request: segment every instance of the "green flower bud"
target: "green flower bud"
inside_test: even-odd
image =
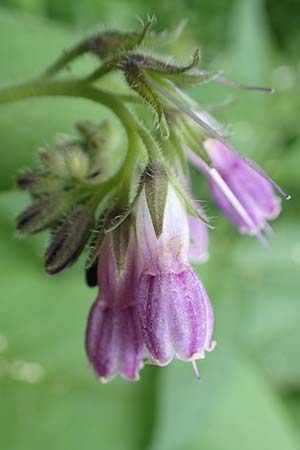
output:
[[[86,178],[90,183],[95,184],[100,182],[106,179],[114,173],[116,169],[116,162],[119,158],[118,150],[119,151],[118,145],[120,140],[120,135],[118,127],[111,121],[106,120],[98,124],[88,121],[82,121],[77,123],[77,127],[83,137],[82,145],[86,151],[90,158],[90,164],[89,171]]]
[[[53,174],[59,177],[64,177],[68,174],[64,154],[60,151],[56,149],[40,148],[38,154],[40,160],[44,168]]]
[[[18,188],[24,191],[27,191],[33,194],[44,194],[61,190],[63,187],[63,181],[60,179],[54,177],[45,172],[41,172],[32,170],[28,170],[19,175],[16,180]]]
[[[141,32],[122,32],[115,30],[107,31],[98,33],[90,38],[88,42],[88,46],[90,51],[94,53],[102,59],[105,59],[114,55],[122,52],[131,50],[139,46],[142,42],[147,34],[149,30],[155,22],[155,18],[153,17],[146,23]]]
[[[70,204],[70,197],[63,193],[61,194],[55,194],[47,196],[41,198],[26,209],[17,217],[17,229],[21,234],[25,235],[38,232],[47,228],[55,223],[69,206]]]
[[[72,178],[82,179],[86,177],[89,171],[90,162],[88,157],[79,146],[75,145],[71,145],[65,149],[65,161],[66,167],[70,177]]]
[[[93,211],[85,206],[81,206],[67,216],[66,218],[54,233],[50,245],[46,251],[45,262],[46,271],[50,274],[55,274],[70,266],[78,259],[89,239],[94,223],[94,215]]]

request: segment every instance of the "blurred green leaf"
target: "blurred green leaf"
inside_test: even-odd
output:
[[[52,143],[54,135],[58,133],[69,133],[74,136],[74,123],[79,120],[87,118],[98,121],[110,114],[100,106],[87,101],[60,98],[54,99],[45,99],[28,100],[14,104],[1,105],[0,114],[1,177],[0,182],[0,189],[6,189],[12,186],[17,168],[31,163],[39,146]],[[29,16],[13,15],[0,8],[0,59],[6,63],[1,65],[0,85],[6,85],[32,78],[39,75],[64,49],[74,44],[81,36],[73,32],[67,31],[44,20],[39,21]],[[88,71],[93,65],[89,58],[83,58],[82,62],[75,65],[74,72],[79,73]]]
[[[1,301],[0,332],[0,445],[7,450],[73,449],[138,450],[149,448],[153,450],[283,450],[299,449],[299,382],[300,378],[299,349],[299,279],[300,257],[298,217],[299,202],[293,201],[284,205],[288,219],[278,228],[269,251],[261,248],[253,238],[234,239],[232,229],[219,219],[218,229],[212,236],[211,260],[199,270],[215,306],[217,348],[199,366],[203,381],[197,384],[190,364],[175,362],[166,368],[145,367],[140,383],[131,385],[119,379],[104,387],[94,379],[86,361],[83,345],[86,316],[96,292],[83,287],[83,260],[75,268],[61,275],[51,278],[44,273],[42,258],[46,235],[23,240],[14,237],[14,216],[28,202],[25,194],[3,193],[0,197],[1,258],[0,263]],[[288,89],[265,99],[246,93],[238,94],[243,101],[227,116],[237,120],[238,139],[245,148],[249,147],[271,172],[288,185],[295,196],[300,192],[298,171],[299,153],[298,119],[299,95],[296,81]],[[73,132],[72,123],[83,118],[100,120],[105,112],[99,107],[79,100],[44,99],[0,107],[0,140],[1,150],[0,187],[4,189],[12,185],[16,170],[33,159],[37,146],[50,142],[56,132]],[[35,76],[60,53],[62,48],[73,44],[78,37],[77,33],[25,15],[11,14],[0,8],[0,56],[2,61],[0,82],[6,84]],[[266,17],[260,1],[249,2],[237,1],[231,27],[235,44],[219,58],[237,79],[238,69],[243,81],[260,82],[271,77],[278,64],[283,64],[282,60],[271,51]],[[115,17],[115,6],[89,2],[89,9],[80,1],[72,9],[58,1],[44,0],[49,15],[64,15],[65,20],[90,23],[95,21],[95,12],[105,10],[108,16]],[[210,13],[213,34],[224,39],[224,33],[215,33],[223,19]],[[92,61],[85,59],[73,69],[78,73],[92,65]],[[177,14],[187,11],[186,4],[174,5]],[[219,99],[219,88],[212,84],[213,99]],[[126,4],[121,11],[128,19],[130,11]],[[206,97],[202,88],[197,91],[202,102]],[[170,11],[168,5],[158,5],[154,6]],[[205,25],[196,14],[193,20]],[[216,7],[210,2],[206,11]],[[199,189],[198,198],[203,197],[203,190]]]
[[[41,256],[38,265],[31,256],[26,241],[13,239],[14,206],[21,207],[26,200],[24,194],[4,193],[0,195],[0,218],[1,251],[0,270],[1,300],[0,333],[0,425],[1,445],[7,450],[21,449],[26,450],[55,449],[92,450],[99,448],[138,450],[147,433],[148,412],[143,410],[143,400],[151,390],[151,380],[146,373],[141,384],[129,384],[119,380],[107,386],[101,385],[95,378],[88,366],[83,344],[86,319],[91,302],[96,295],[96,290],[90,290],[84,285],[82,265],[62,276],[50,277],[44,272]],[[31,246],[35,242],[40,247],[33,236]],[[7,347],[1,348],[4,341]]]
[[[279,387],[288,385],[300,388],[300,363],[299,354],[300,330],[299,326],[300,308],[299,296],[300,278],[300,245],[298,224],[293,225],[285,222],[276,227],[276,231],[271,241],[270,249],[263,251],[257,246],[250,243],[241,241],[234,251],[232,257],[234,261],[239,261],[238,276],[235,285],[235,296],[240,297],[244,305],[244,312],[241,327],[244,337],[243,344],[248,345],[253,358],[257,360],[273,383],[277,383]]]

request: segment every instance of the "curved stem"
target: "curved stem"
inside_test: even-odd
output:
[[[107,92],[93,86],[81,80],[60,80],[56,81],[48,80],[39,80],[4,88],[0,92],[0,104],[6,104],[34,97],[53,96],[63,96],[70,97],[85,98],[103,105],[112,110],[126,128],[131,129],[135,129],[140,136],[148,151],[150,159],[161,159],[161,152],[154,138],[148,131],[133,115],[124,104],[120,101],[116,95]]]
[[[112,94],[108,93],[79,80],[72,81],[62,81],[39,80],[22,84],[11,87],[3,88],[0,92],[0,104],[10,103],[34,97],[53,96],[61,96],[83,98],[102,104],[112,110],[122,122],[126,128],[127,126],[131,127],[134,123],[134,120],[128,110],[118,98]]]
[[[71,49],[64,51],[62,55],[51,65],[49,66],[41,76],[42,79],[50,77],[54,75],[66,66],[72,61],[79,56],[87,52],[88,50],[88,41],[84,40]]]

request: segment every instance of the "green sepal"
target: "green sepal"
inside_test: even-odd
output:
[[[186,72],[175,74],[165,74],[164,77],[172,80],[175,84],[182,85],[193,85],[205,83],[213,80],[217,78],[221,73],[217,71],[208,71],[197,69],[192,69]]]
[[[205,149],[203,145],[203,136],[200,132],[198,128],[196,130],[190,122],[190,119],[187,119],[183,113],[177,112],[177,116],[176,122],[173,129],[177,140],[181,139],[183,147],[185,145],[206,163],[209,167],[213,168],[213,163],[209,155]]]
[[[134,61],[131,61],[130,56],[127,55],[126,58],[121,61],[120,66],[130,87],[138,93],[145,101],[149,105],[156,115],[157,121],[162,139],[167,140],[169,136],[169,132],[167,123],[164,112],[163,106],[158,96],[155,91],[149,83],[142,69],[136,65]]]
[[[188,65],[184,66],[177,64],[172,64],[168,61],[140,53],[131,52],[128,56],[130,59],[130,61],[138,67],[145,70],[150,70],[159,74],[166,75],[178,75],[184,73],[188,71],[194,67],[199,64],[200,58],[200,52],[197,48],[194,53],[192,62]]]
[[[91,240],[89,246],[89,254],[86,269],[87,267],[87,270],[93,267],[97,262],[106,234],[105,231],[105,220],[102,215],[98,220],[97,224],[94,230],[93,229]]]
[[[90,52],[94,53],[102,59],[110,58],[119,53],[126,52],[132,50],[136,48],[142,43],[146,36],[148,32],[155,22],[155,18],[153,17],[144,25],[141,32],[122,32],[115,30],[98,33],[90,38],[89,37],[88,43],[88,47]]]
[[[200,61],[200,50],[196,49],[191,63],[187,65],[174,64],[164,60],[148,55],[144,55],[141,53],[135,53],[133,52],[129,53],[128,58],[130,58],[132,64],[134,64],[142,70],[144,70],[151,76],[157,75],[171,80],[177,84],[197,84],[207,82],[215,79],[220,75],[220,71],[209,71],[198,69],[196,68]]]
[[[150,214],[155,233],[158,240],[161,234],[163,229],[164,213],[167,196],[168,188],[168,178],[166,172],[163,167],[159,164],[155,163],[150,163],[147,167],[143,175],[143,179],[144,183],[146,199]]]
[[[135,190],[133,194],[133,197],[130,203],[126,209],[120,210],[117,215],[116,213],[106,224],[105,229],[105,234],[107,234],[117,229],[129,216],[133,211],[135,207],[140,194],[143,187],[143,182],[140,182]]]
[[[45,266],[47,273],[53,275],[72,265],[78,258],[89,240],[94,223],[94,213],[85,206],[80,206],[68,215],[62,223],[56,230],[53,235],[49,246],[45,255]]]
[[[113,246],[118,275],[121,277],[125,267],[127,251],[129,242],[131,225],[131,220],[128,216],[123,222],[121,226],[117,227],[113,232],[112,241],[113,239]]]
[[[107,194],[97,206],[96,215],[98,217],[96,225],[92,231],[92,234],[89,245],[89,253],[86,268],[88,269],[92,267],[96,263],[104,241],[104,239],[107,233],[106,228],[111,220],[111,212],[116,202],[115,189]]]

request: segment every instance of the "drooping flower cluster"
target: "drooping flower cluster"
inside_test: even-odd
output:
[[[192,163],[207,178],[213,199],[220,209],[236,226],[240,232],[256,236],[265,243],[263,232],[270,229],[268,222],[278,216],[281,206],[274,188],[285,197],[290,197],[254,163],[238,153],[231,145],[225,128],[181,90],[182,86],[211,81],[228,83],[219,73],[198,69],[199,51],[195,51],[192,62],[187,65],[176,64],[141,50],[140,44],[155,43],[168,38],[168,33],[148,33],[153,23],[151,19],[140,33],[112,31],[97,33],[66,52],[36,81],[15,90],[7,88],[4,97],[18,99],[44,95],[80,97],[105,105],[116,114],[126,133],[125,144],[116,137],[123,136],[115,122],[105,121],[98,125],[84,120],[76,124],[80,136],[61,139],[53,146],[39,151],[39,168],[20,173],[17,182],[19,187],[31,194],[33,204],[18,216],[17,227],[20,234],[26,235],[50,228],[52,236],[45,255],[45,267],[48,274],[55,274],[72,265],[87,246],[89,253],[86,273],[89,286],[98,286],[98,295],[90,310],[86,333],[86,349],[90,363],[100,380],[107,382],[119,372],[124,379],[137,380],[145,361],[162,367],[175,358],[191,362],[198,377],[197,361],[214,348],[213,334],[214,316],[208,295],[192,264],[205,262],[208,257],[208,229],[210,225],[201,205],[191,194],[188,163]],[[86,52],[97,56],[97,65],[93,72],[80,79],[56,80],[55,75]],[[141,124],[138,118],[143,103],[154,114],[156,127]],[[114,79],[111,90],[107,90],[109,75],[117,70],[123,75],[118,92]],[[103,89],[99,87],[104,74],[107,78]]]
[[[122,223],[118,229],[110,232],[105,237],[99,252],[97,263],[99,294],[90,312],[86,336],[86,347],[91,364],[102,381],[108,381],[119,371],[124,378],[136,380],[144,357],[154,364],[165,366],[175,357],[187,361],[192,361],[196,371],[195,360],[205,357],[205,351],[212,349],[213,314],[211,305],[204,287],[189,262],[190,235],[187,214],[183,203],[167,179],[162,180],[163,175],[159,167],[148,167],[143,178],[143,185],[138,197],[134,216]],[[165,183],[165,205],[160,217],[151,217],[157,205],[152,190],[156,191],[159,185],[162,190]],[[117,264],[123,251],[123,266],[119,270]],[[161,230],[157,230],[161,221]],[[204,240],[200,243],[205,246]]]

